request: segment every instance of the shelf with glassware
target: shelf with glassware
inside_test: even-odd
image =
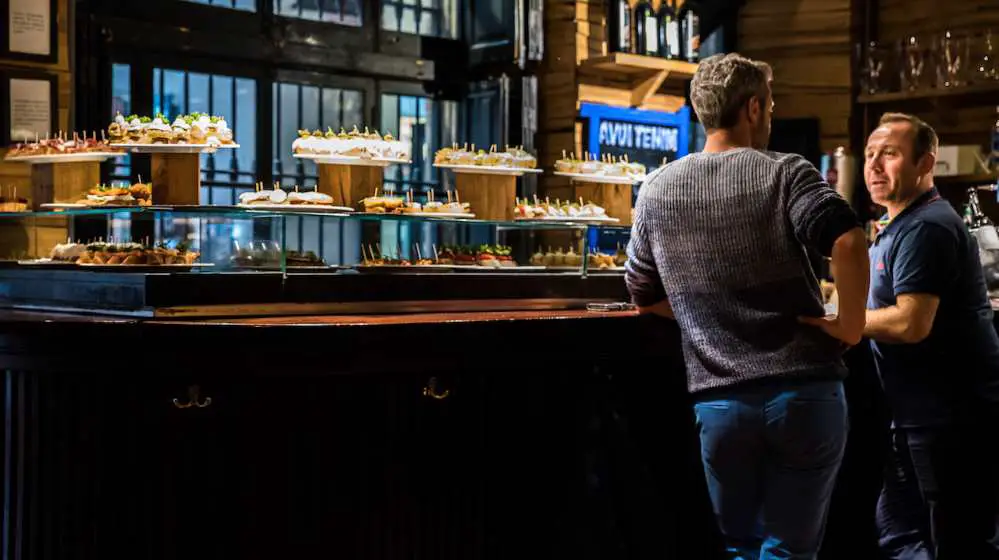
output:
[[[862,54],[861,93],[856,101],[861,104],[881,104],[915,100],[927,100],[958,97],[981,97],[994,105],[995,94],[999,93],[999,66],[996,59],[999,49],[991,29],[961,33],[946,31],[938,35],[924,36],[912,35],[896,41],[886,42],[871,41]]]

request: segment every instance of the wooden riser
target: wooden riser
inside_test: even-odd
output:
[[[384,178],[384,169],[380,167],[350,166],[342,165],[318,164],[319,172],[318,191],[334,198],[334,204],[350,207],[356,207],[362,199],[373,196],[376,189],[382,190]]]
[[[32,177],[32,187],[31,198],[34,209],[39,210],[39,204],[57,202],[75,202],[85,198],[89,190],[95,187],[100,181],[100,164],[96,162],[75,162],[71,163],[57,163],[33,165],[31,169]]]
[[[597,183],[573,183],[574,200],[581,198],[586,202],[591,202],[604,208],[608,217],[620,219],[620,225],[632,225],[632,185]]]
[[[460,173],[456,175],[456,185],[461,201],[470,203],[471,209],[478,219],[502,221],[512,221],[514,217],[517,178],[512,176]]]
[[[152,182],[152,198],[153,204],[164,205],[198,205],[200,200],[200,154],[152,153],[151,158]]]

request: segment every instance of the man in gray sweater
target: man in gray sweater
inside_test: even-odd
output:
[[[694,397],[704,467],[713,508],[731,559],[816,558],[823,536],[828,507],[845,446],[848,421],[842,380],[847,373],[840,357],[845,347],[860,342],[869,280],[866,238],[852,209],[802,156],[767,152],[773,106],[770,66],[733,54],[713,56],[702,61],[691,83],[691,103],[707,133],[705,149],[664,166],[639,192],[628,255],[626,282],[639,311],[675,318],[680,327],[689,389]],[[825,317],[819,283],[808,259],[808,249],[830,258],[839,296],[838,316]]]

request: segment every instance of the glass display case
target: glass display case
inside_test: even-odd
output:
[[[537,306],[543,302],[618,299],[629,227],[547,219],[492,221],[389,214],[332,212],[322,210],[288,211],[209,206],[151,206],[123,208],[68,208],[59,211],[0,213],[0,302],[13,306],[127,310],[140,313],[179,307],[197,315],[210,307],[237,314],[262,312],[237,310],[233,306],[268,304],[274,312],[287,313],[289,306],[305,306],[314,312],[363,310],[359,303],[377,301],[384,310],[389,302],[480,301],[503,302],[498,307]],[[606,286],[613,296],[593,292],[599,286]],[[580,281],[602,276],[603,283]]]

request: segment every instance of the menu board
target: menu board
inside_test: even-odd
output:
[[[36,56],[49,57],[53,55],[52,49],[53,25],[52,1],[46,0],[8,0],[9,6],[7,27],[8,43],[7,48],[10,53],[19,53]]]
[[[44,137],[50,133],[53,120],[52,81],[44,79],[9,78],[9,139],[14,142],[21,142],[38,137]]]
[[[618,158],[627,156],[628,160],[645,164],[649,172],[667,163],[687,155],[689,150],[691,122],[690,108],[685,106],[673,113],[668,113],[587,103],[582,103],[579,114],[584,123],[584,150],[597,158],[608,155]]]

